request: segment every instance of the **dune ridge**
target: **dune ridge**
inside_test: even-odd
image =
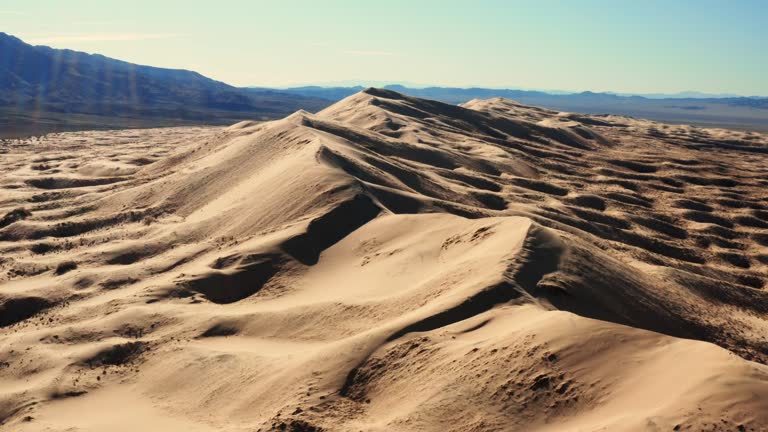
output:
[[[761,430],[768,427],[767,275],[768,265],[767,136],[754,133],[667,125],[627,117],[579,115],[526,106],[505,99],[475,100],[458,107],[372,87],[314,114],[301,111],[271,123],[244,122],[225,128],[185,128],[55,134],[2,147],[4,176],[0,182],[0,246],[3,252],[0,300],[0,421],[4,430],[294,430],[450,430]]]

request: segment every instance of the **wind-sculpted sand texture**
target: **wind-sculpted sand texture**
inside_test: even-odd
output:
[[[18,431],[184,430],[189,431],[418,431],[767,430],[768,422],[768,139],[761,134],[668,125],[624,117],[578,115],[525,106],[504,99],[476,100],[459,107],[369,88],[314,115],[302,111],[272,123],[243,122],[227,128],[188,128],[67,133],[2,144],[0,192],[0,429]]]

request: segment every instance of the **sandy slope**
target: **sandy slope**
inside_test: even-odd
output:
[[[765,430],[768,426],[768,296],[763,288],[768,282],[768,138],[758,134],[665,125],[630,118],[559,113],[496,99],[453,106],[370,88],[314,115],[302,111],[273,123],[242,123],[226,128],[188,128],[58,134],[3,146],[0,186],[0,347],[0,430],[378,431],[605,430]]]

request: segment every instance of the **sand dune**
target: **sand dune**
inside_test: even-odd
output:
[[[476,100],[459,107],[405,96],[386,90],[368,89],[313,115],[302,111],[270,123],[243,122],[226,128],[187,128],[65,133],[2,145],[0,196],[0,430],[434,431],[761,430],[768,429],[768,294],[768,163],[768,137],[761,134],[660,124],[626,117],[577,115],[524,106],[505,99]]]

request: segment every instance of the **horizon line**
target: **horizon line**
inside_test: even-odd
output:
[[[299,83],[284,85],[256,85],[234,86],[242,88],[257,88],[275,90],[287,90],[305,87],[314,87],[326,89],[359,87],[366,88],[372,87],[379,88],[390,86],[399,86],[410,89],[426,89],[430,88],[461,89],[508,90],[517,91],[540,92],[555,96],[574,95],[589,93],[627,97],[636,96],[642,97],[657,96],[677,96],[688,99],[735,98],[768,98],[766,95],[720,92],[714,93],[696,90],[681,90],[673,92],[638,92],[588,89],[584,90],[574,90],[552,89],[530,88],[514,86],[453,85],[404,83],[400,81],[354,81],[350,80],[337,83]],[[686,94],[700,94],[700,97],[682,96]],[[376,82],[376,84],[365,84],[369,82]]]

